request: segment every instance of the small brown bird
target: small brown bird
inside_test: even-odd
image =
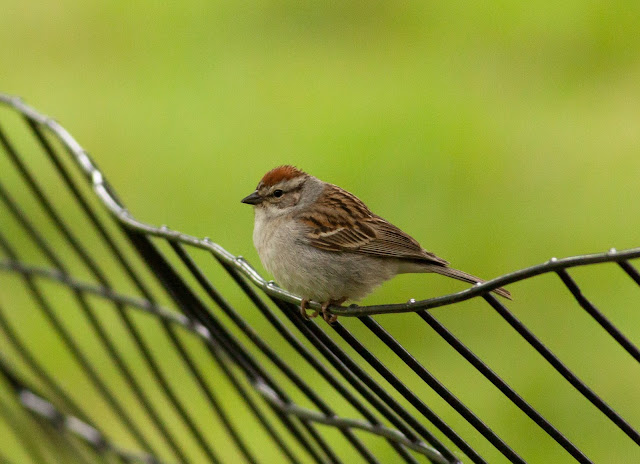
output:
[[[307,316],[306,307],[310,299],[322,303],[323,319],[332,324],[338,317],[327,313],[327,307],[331,304],[341,305],[346,300],[360,300],[385,281],[400,273],[436,273],[472,284],[484,282],[477,277],[450,267],[447,261],[422,248],[418,242],[400,229],[374,213],[357,197],[339,187],[322,181],[292,166],[279,166],[266,173],[253,193],[243,199],[243,203],[254,205],[255,215],[253,241],[264,266],[282,287],[302,297],[301,314],[305,317],[317,317],[318,311]],[[502,287],[493,292],[510,300],[510,293]]]

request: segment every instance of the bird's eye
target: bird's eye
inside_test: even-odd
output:
[[[283,190],[278,189],[273,192],[273,196],[277,198],[281,197],[283,194],[284,193]]]

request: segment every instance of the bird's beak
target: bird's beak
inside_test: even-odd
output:
[[[241,200],[242,203],[253,205],[257,205],[263,201],[263,198],[259,195],[257,191],[255,191],[249,195]]]

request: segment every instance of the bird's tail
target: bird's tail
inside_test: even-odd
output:
[[[433,264],[430,264],[422,266],[423,272],[432,272],[436,273],[462,281],[473,284],[482,283],[485,281],[472,275],[456,269],[440,265]],[[499,288],[492,291],[495,292],[494,293],[510,300],[512,299],[510,292],[503,288]]]

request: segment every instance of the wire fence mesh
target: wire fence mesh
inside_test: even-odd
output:
[[[640,248],[561,259],[511,273],[457,293],[409,303],[331,309],[332,313],[351,318],[331,326],[303,320],[296,308],[301,300],[262,278],[243,258],[233,255],[214,242],[138,221],[127,211],[94,162],[63,127],[13,97],[1,95],[0,142],[3,160],[0,168],[0,426],[0,463],[97,462],[184,463],[213,462],[369,463],[388,462],[527,462],[525,453],[509,445],[508,424],[492,424],[454,393],[456,389],[427,369],[429,359],[415,353],[415,344],[395,333],[389,318],[373,318],[378,314],[401,313],[414,318],[412,340],[437,335],[479,374],[476,381],[488,382],[531,426],[533,446],[547,446],[565,461],[594,462],[586,455],[590,445],[574,430],[559,429],[428,309],[481,299],[547,364],[548,374],[565,380],[584,401],[575,413],[597,426],[603,418],[638,447],[640,435],[621,407],[617,411],[490,291],[542,274],[555,274],[577,303],[634,362],[628,368],[636,370],[640,355],[637,345],[585,296],[569,269],[606,262],[619,267],[633,286],[640,286],[640,275],[630,261],[640,257]],[[629,397],[615,403],[637,402],[637,387]],[[550,401],[564,401],[550,392]]]

